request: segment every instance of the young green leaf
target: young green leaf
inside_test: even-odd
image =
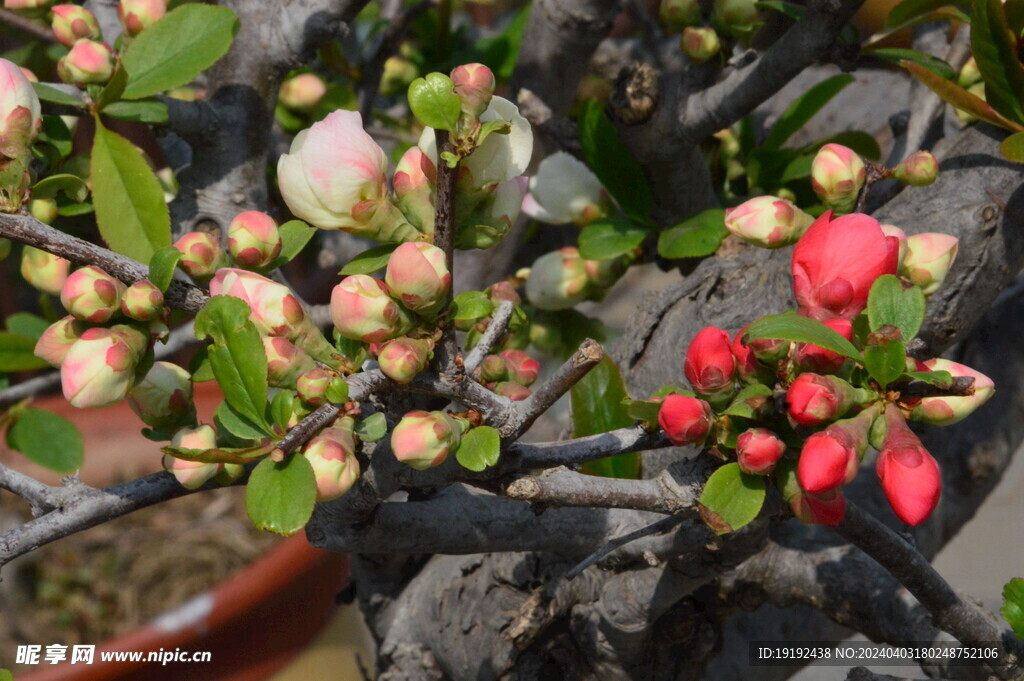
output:
[[[765,385],[760,383],[754,383],[743,388],[735,397],[732,402],[722,414],[725,415],[751,419],[756,418],[756,405],[764,400],[758,398],[765,398],[772,395],[772,389]]]
[[[36,339],[7,331],[0,331],[0,372],[12,372],[29,371],[49,367],[48,363],[34,355],[34,350],[36,343]]]
[[[848,340],[820,322],[794,314],[782,314],[763,317],[750,324],[744,336],[745,340],[768,339],[778,339],[804,343],[810,343],[857,361],[863,361],[861,353]]]
[[[148,262],[155,250],[170,245],[170,219],[162,188],[157,178],[139,150],[130,142],[114,132],[108,130],[97,120],[91,164],[93,196],[100,233],[109,246],[115,251],[142,262]]]
[[[121,98],[128,81],[128,74],[121,64],[117,64],[110,79],[97,96],[94,103],[96,110],[105,112],[107,106],[116,102]]]
[[[355,433],[362,442],[375,442],[383,438],[387,431],[387,425],[384,413],[378,412],[358,421],[355,427]]]
[[[85,109],[88,106],[85,100],[80,97],[64,92],[64,91],[42,83],[32,83],[32,86],[40,100],[46,102],[63,106],[67,106]]]
[[[69,199],[79,202],[84,201],[88,195],[88,189],[86,183],[79,177],[69,174],[58,174],[49,176],[36,183],[32,189],[32,198],[49,199],[55,198],[58,192],[66,195]]]
[[[920,288],[912,285],[905,287],[902,281],[895,275],[883,275],[876,280],[869,291],[867,310],[871,330],[875,331],[886,325],[896,326],[900,331],[904,342],[908,342],[916,336],[924,320],[926,304],[925,298]]]
[[[587,164],[601,181],[604,186],[629,216],[642,222],[646,222],[653,203],[653,195],[642,168],[632,153],[619,138],[616,128],[604,113],[602,105],[593,99],[587,99],[583,103],[579,121],[579,137]]]
[[[893,64],[899,65],[903,59],[919,64],[942,78],[951,79],[955,78],[955,71],[948,63],[943,60],[923,52],[905,48],[885,47],[865,51],[864,54],[884,60]]]
[[[120,101],[109,104],[103,110],[103,115],[116,119],[161,125],[167,123],[169,119],[167,105],[157,100],[142,100],[140,101]]]
[[[728,233],[724,223],[724,209],[708,209],[660,233],[657,246],[659,255],[669,259],[675,259],[693,257],[704,257],[714,253]]]
[[[37,340],[49,325],[46,319],[37,315],[26,312],[16,312],[8,317],[5,322],[6,329],[12,333]]]
[[[461,101],[454,91],[454,86],[450,78],[442,73],[433,72],[428,74],[423,78],[418,78],[410,84],[408,94],[409,106],[416,118],[425,125],[438,130],[452,131],[456,128],[461,112]]]
[[[80,468],[84,462],[84,438],[76,426],[65,418],[53,413],[33,408],[25,408],[7,432],[7,445],[20,452],[33,462],[47,469],[60,473],[70,473]]]
[[[276,463],[268,458],[258,464],[250,476],[246,489],[246,506],[249,517],[258,529],[268,530],[285,536],[293,534],[302,529],[311,517],[316,502],[316,480],[313,468],[305,456],[294,454],[281,463]]]
[[[1024,639],[1024,578],[1013,578],[1005,585],[1003,591],[1003,605],[1001,613],[1018,638]]]
[[[949,80],[942,78],[918,64],[904,60],[900,64],[949,104],[996,126],[1016,132],[1024,132],[1024,126],[1008,119],[999,114],[988,102],[970,93]]]
[[[620,372],[610,358],[606,357],[572,388],[570,395],[574,438],[606,432],[634,425],[634,420],[623,402],[628,396]],[[585,472],[606,477],[627,478],[639,478],[639,457],[635,454],[626,454],[587,463],[582,467]]]
[[[812,87],[793,101],[772,127],[762,146],[767,149],[779,149],[790,137],[807,123],[817,112],[844,88],[855,80],[853,76],[846,74],[840,74],[831,77]]]
[[[229,402],[225,400],[219,404],[214,413],[214,417],[218,432],[225,429],[234,436],[243,440],[259,440],[268,434],[259,426],[233,408]]]
[[[466,291],[456,296],[453,302],[455,320],[474,320],[486,317],[493,311],[494,306],[485,293],[478,291]]]
[[[657,422],[662,402],[658,401],[636,400],[626,398],[623,400],[623,404],[629,416],[637,421],[652,423]]]
[[[500,437],[497,430],[488,426],[479,426],[473,428],[463,435],[461,442],[456,453],[457,460],[463,467],[475,472],[480,472],[497,463],[500,455]]]
[[[891,340],[883,345],[868,345],[864,351],[864,366],[875,381],[884,388],[901,377],[904,373],[906,366],[906,349],[904,343],[898,340]]]
[[[1001,153],[1009,160],[1018,163],[1024,163],[1024,133],[1016,133],[1004,139],[1000,146]]]
[[[931,384],[941,388],[947,388],[951,386],[952,382],[952,376],[948,371],[944,371],[927,372],[929,371],[913,372],[908,372],[904,375],[913,380],[920,380]]]
[[[716,470],[709,478],[699,500],[699,509],[702,517],[708,526],[719,535],[738,530],[756,518],[762,508],[766,494],[765,477],[742,473],[738,463],[729,463]]]
[[[154,253],[149,262],[149,281],[165,293],[173,278],[174,273],[183,254],[174,245],[161,248]]]
[[[385,244],[367,250],[354,257],[351,261],[344,266],[339,273],[341,275],[364,274],[371,274],[386,267],[391,254],[396,249],[399,244]]]
[[[280,267],[289,262],[297,256],[318,231],[301,220],[291,220],[279,226],[278,230],[282,243],[281,254],[265,269],[270,270]]]
[[[649,230],[631,221],[612,217],[598,220],[584,227],[578,238],[580,254],[585,260],[606,260],[630,253],[642,243]]]
[[[985,83],[986,101],[1003,116],[1018,124],[1024,124],[1024,68],[1017,55],[1016,42],[1010,31],[1001,0],[972,0],[971,45],[972,53]]]
[[[239,28],[238,18],[233,11],[225,7],[191,3],[179,6],[134,38],[122,54],[122,62],[129,75],[128,83],[122,95],[123,99],[142,99],[187,84],[226,54]]]

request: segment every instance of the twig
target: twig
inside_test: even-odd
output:
[[[455,185],[457,166],[451,169],[441,155],[454,149],[448,131],[436,130],[435,134],[437,154],[437,171],[434,244],[445,252],[447,269],[454,276],[453,264],[455,220],[454,212],[455,194]],[[442,331],[442,337],[435,353],[435,365],[448,377],[453,380],[458,372],[455,365],[455,361],[457,354],[454,325],[449,322]],[[453,290],[450,286],[444,308],[449,308],[453,299]]]
[[[890,528],[848,501],[844,521],[834,528],[837,533],[859,548],[892,574],[932,615],[937,626],[951,634],[964,644],[994,646],[999,648],[999,659],[993,661],[992,670],[1003,679],[1014,678],[1019,669],[1007,659],[1007,652],[1001,641],[1001,631],[993,619],[976,605],[961,598],[916,549]]]
[[[545,412],[563,395],[604,358],[604,350],[598,342],[592,339],[586,339],[579,348],[556,372],[553,376],[536,390],[525,400],[519,403],[516,410],[514,429],[507,436],[516,438],[528,429],[539,416]]]
[[[28,215],[0,214],[0,236],[41,249],[80,265],[95,265],[126,284],[130,284],[149,277],[148,267],[127,257],[59,231]],[[208,299],[208,294],[199,288],[174,279],[165,293],[165,302],[167,306],[187,312],[196,313],[203,307]]]
[[[33,37],[49,43],[53,43],[57,42],[55,35],[50,29],[27,18],[23,17],[8,9],[0,9],[0,22],[21,31],[29,34]]]
[[[617,549],[625,545],[648,536],[666,533],[684,521],[684,516],[674,515],[660,520],[648,526],[610,540],[587,558],[565,573],[565,579],[572,580],[588,568],[604,558]]]
[[[900,389],[900,394],[903,399],[913,399],[931,397],[956,396],[970,396],[975,393],[974,382],[974,377],[964,376],[953,376],[950,387],[946,388],[923,381],[913,381]]]
[[[883,166],[868,160],[865,164],[866,175],[864,183],[860,190],[854,211],[860,213],[865,211],[865,206],[872,188],[879,182],[891,176],[892,172]]]
[[[486,330],[476,345],[464,358],[463,365],[465,373],[471,375],[478,368],[492,348],[507,330],[514,307],[512,301],[503,301],[493,315]]]
[[[524,469],[547,468],[558,466],[572,466],[611,456],[667,447],[672,445],[662,431],[650,432],[639,426],[634,426],[608,432],[565,441],[538,443],[516,443],[509,448],[508,453],[517,457],[519,468]]]
[[[33,516],[37,517],[51,511],[55,505],[53,488],[5,465],[0,463],[0,489],[4,489],[17,495],[29,502]]]

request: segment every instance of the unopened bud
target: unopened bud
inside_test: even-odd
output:
[[[703,400],[691,397],[675,394],[671,394],[665,397],[659,410],[658,423],[673,444],[680,446],[700,443],[706,438],[712,425],[713,413],[709,404]]]
[[[891,405],[885,412],[886,436],[876,463],[876,471],[883,490],[895,514],[908,525],[916,526],[925,521],[937,505],[941,494],[941,475],[938,464],[907,425],[899,409]]]
[[[894,177],[904,183],[911,186],[926,186],[934,183],[940,168],[937,159],[928,151],[918,151],[900,163],[894,170]]]
[[[391,442],[392,449],[397,459],[418,470],[422,470],[442,464],[449,454],[458,449],[462,430],[453,418],[440,411],[428,412],[417,410],[406,414],[392,431]]]
[[[494,92],[496,81],[493,73],[487,66],[477,63],[471,63],[456,67],[451,73],[450,77],[454,86],[455,93],[459,96],[462,103],[462,111],[466,114],[477,118],[487,109]]]
[[[846,362],[846,357],[831,350],[809,343],[797,343],[792,356],[793,363],[799,370],[817,374],[833,374],[839,372]],[[849,341],[853,341],[853,323],[849,320],[844,318],[828,319],[822,323]]]
[[[29,211],[32,216],[41,222],[47,224],[51,224],[56,220],[59,215],[59,208],[55,200],[51,199],[32,199],[29,203]]]
[[[23,250],[20,272],[25,281],[38,290],[53,295],[59,295],[68,277],[70,266],[69,261],[45,251],[26,245]]]
[[[901,267],[907,252],[907,236],[905,232],[897,226],[888,224],[880,224],[880,228],[886,237],[892,237],[898,240],[899,244],[898,261]]]
[[[510,281],[501,281],[493,284],[485,290],[491,302],[497,306],[502,302],[507,301],[511,302],[515,305],[521,305],[522,300],[515,287]]]
[[[845,497],[841,490],[837,489],[832,491],[820,494],[802,493],[793,497],[789,502],[795,517],[805,523],[831,526],[835,526],[841,523],[845,516],[846,504]]]
[[[420,71],[414,63],[402,56],[392,55],[385,61],[380,84],[380,93],[386,96],[396,95],[407,90],[410,84],[420,75]]]
[[[954,377],[974,377],[973,395],[960,397],[948,396],[923,398],[914,408],[910,418],[914,420],[941,426],[951,425],[965,418],[986,402],[994,394],[994,383],[991,378],[967,366],[941,358],[935,358],[923,362],[927,371],[947,371]]]
[[[121,0],[118,6],[118,16],[126,33],[130,36],[135,36],[163,17],[166,12],[166,0]]]
[[[429,341],[402,337],[386,342],[378,354],[378,361],[382,372],[397,383],[404,384],[409,382],[418,374],[425,369],[431,355],[432,345]]]
[[[703,63],[715,57],[721,51],[721,43],[717,32],[711,27],[695,27],[691,26],[684,29],[680,38],[680,49],[696,63]]]
[[[512,401],[521,401],[527,399],[531,394],[530,389],[518,383],[508,381],[504,381],[496,384],[493,389],[495,393]]]
[[[659,11],[659,17],[663,25],[670,31],[674,33],[699,23],[701,19],[701,9],[698,0],[661,0]]]
[[[406,242],[397,247],[389,258],[385,279],[391,294],[402,302],[406,308],[425,316],[435,315],[444,305],[451,283],[451,275],[446,265],[445,252],[436,246],[422,242]]]
[[[823,146],[813,160],[811,171],[812,188],[823,202],[838,213],[848,213],[852,211],[866,178],[866,171],[863,161],[853,150],[838,144],[831,143]]]
[[[712,11],[711,23],[716,29],[730,35],[740,36],[756,23],[759,19],[759,13],[755,5],[755,0],[715,0]]]
[[[69,313],[79,319],[93,323],[105,323],[116,313],[120,311],[121,298],[126,289],[124,284],[96,266],[86,266],[69,275],[61,290],[61,302]]]
[[[366,275],[351,275],[342,280],[332,291],[330,307],[332,320],[340,335],[346,338],[368,342],[382,342],[398,336],[410,329],[412,325],[409,315],[404,308],[390,297],[387,285],[382,281]]]
[[[143,380],[128,392],[127,401],[129,406],[142,421],[151,427],[160,430],[167,431],[195,421],[195,409],[192,401],[193,387],[190,374],[184,369],[170,362],[156,361]]]
[[[761,196],[749,200],[733,208],[725,209],[725,225],[732,234],[745,241],[754,245],[766,248],[778,248],[794,244],[813,223],[814,219],[789,201],[772,196]]]
[[[739,435],[736,450],[738,464],[743,472],[756,475],[769,475],[774,469],[776,464],[786,450],[786,445],[780,438],[771,431],[765,428],[753,428]]]
[[[152,321],[159,318],[163,312],[164,297],[161,291],[147,279],[143,279],[136,282],[127,288],[121,299],[121,310],[126,316],[139,321]]]
[[[268,379],[271,386],[294,389],[299,375],[306,371],[315,368],[316,364],[311,357],[285,338],[281,337],[263,337],[264,350],[267,358]]]
[[[86,39],[82,39],[75,42],[68,54],[58,62],[58,73],[64,81],[81,86],[88,84],[104,84],[108,82],[113,72],[114,64],[114,57],[110,46],[102,42]]]
[[[298,376],[296,385],[299,398],[307,405],[316,407],[326,403],[327,390],[331,383],[333,376],[323,368],[316,367],[303,372]]]
[[[217,238],[212,234],[205,232],[189,232],[176,241],[174,245],[183,255],[178,265],[190,276],[197,281],[204,282],[212,278],[226,263],[225,255]]]
[[[900,274],[911,282],[920,287],[925,295],[930,295],[938,290],[944,281],[956,257],[958,250],[958,238],[951,235],[940,233],[924,233],[910,236],[906,240],[906,253],[900,268]]]
[[[735,361],[728,334],[717,327],[709,326],[701,330],[693,339],[687,349],[684,364],[684,373],[696,393],[705,397],[726,397],[731,395],[736,375]]]
[[[508,379],[508,371],[505,361],[497,355],[488,355],[483,361],[480,366],[480,378],[486,382],[499,382]]]
[[[503,360],[509,380],[527,387],[533,384],[539,375],[540,367],[539,362],[531,357],[525,352],[521,350],[506,350],[499,353],[499,357]]]
[[[162,462],[165,470],[175,476],[179,483],[188,489],[198,489],[210,480],[221,470],[222,464],[214,463],[206,463],[179,459],[169,454],[165,454]],[[171,446],[183,449],[206,451],[216,448],[216,433],[210,425],[201,425],[195,428],[182,428],[175,432],[172,438]]]
[[[534,263],[526,283],[526,293],[529,300],[538,308],[544,310],[559,310],[568,309],[585,300],[590,293],[590,282],[585,267],[585,262],[576,247],[565,247],[559,250],[543,255]]]
[[[803,373],[795,379],[788,389],[786,398],[789,416],[799,425],[814,426],[840,418],[853,406],[856,396],[852,387],[846,381],[834,376],[826,376],[810,373]]]
[[[71,47],[78,39],[98,40],[102,37],[99,26],[95,17],[90,11],[79,5],[67,4],[53,6],[52,28],[56,39],[65,46]]]
[[[61,377],[64,396],[74,406],[81,408],[106,406],[122,400],[132,386],[136,367],[148,345],[148,338],[139,331],[124,325],[118,325],[111,328],[98,327],[86,330],[67,352],[61,365]]]
[[[48,326],[38,340],[34,350],[35,356],[45,360],[52,366],[59,367],[72,346],[81,336],[87,328],[85,324],[69,315]]]
[[[286,80],[282,83],[279,93],[279,100],[282,105],[291,110],[302,113],[307,113],[313,110],[326,93],[326,85],[320,77],[313,73],[302,73]]]
[[[965,63],[958,75],[956,83],[962,88],[967,89],[982,81],[982,76],[980,70],[974,57],[972,55]]]
[[[351,417],[346,417],[339,420],[338,424],[323,430],[305,445],[303,453],[312,466],[316,480],[318,502],[330,501],[341,496],[350,489],[360,475],[360,467],[355,454],[356,447]]]
[[[235,216],[228,228],[228,241],[229,253],[241,267],[254,269],[267,266],[277,258],[281,251],[282,243],[276,222],[268,215],[260,211],[247,211]]]

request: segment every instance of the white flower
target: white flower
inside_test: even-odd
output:
[[[526,213],[537,219],[554,224],[590,222],[600,208],[600,204],[604,190],[599,180],[586,165],[568,153],[556,152],[542,161],[535,176],[530,181],[530,197],[523,206]]]

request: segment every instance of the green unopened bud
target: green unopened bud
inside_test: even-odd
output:
[[[568,309],[585,300],[591,292],[591,285],[584,261],[576,247],[566,247],[559,250],[543,255],[534,263],[526,283],[526,293],[528,298],[537,308],[545,310],[557,310]]]
[[[715,0],[712,12],[711,23],[718,30],[728,35],[740,36],[749,31],[752,26],[759,21],[759,13],[755,5],[755,0]]]
[[[68,277],[70,266],[69,261],[45,251],[40,250],[30,246],[25,246],[23,250],[20,272],[25,281],[38,290],[53,295],[59,295]]]
[[[700,63],[706,62],[718,54],[722,47],[717,32],[711,27],[687,27],[683,32],[680,39],[680,46],[683,52],[695,62]]]
[[[939,169],[938,160],[928,151],[917,151],[899,164],[894,170],[894,177],[904,183],[911,186],[926,186],[932,184],[936,179]]]
[[[684,28],[698,24],[701,19],[701,10],[698,0],[661,0],[659,11],[659,18],[664,26],[672,33],[681,32]]]
[[[302,113],[310,113],[321,100],[326,93],[326,85],[320,77],[313,73],[303,73],[288,79],[282,84],[279,93],[279,100],[282,105],[291,110]]]
[[[504,360],[497,355],[488,355],[483,361],[480,366],[480,379],[486,382],[497,382],[506,380],[508,375],[508,370]]]
[[[41,222],[48,224],[52,224],[59,215],[59,210],[56,201],[52,199],[32,199],[29,204],[29,211],[31,215]]]
[[[397,383],[404,384],[409,382],[418,374],[425,369],[431,355],[432,345],[429,341],[407,338],[403,337],[388,341],[378,353],[378,361],[382,372]]]
[[[866,174],[864,163],[854,151],[842,145],[831,143],[823,146],[813,160],[811,171],[812,187],[820,199],[829,207],[840,213],[848,213],[853,210],[858,196],[865,182]]]
[[[126,316],[139,321],[152,321],[161,317],[163,311],[164,297],[161,291],[147,279],[143,279],[134,283],[126,289],[121,300],[121,310]]]

